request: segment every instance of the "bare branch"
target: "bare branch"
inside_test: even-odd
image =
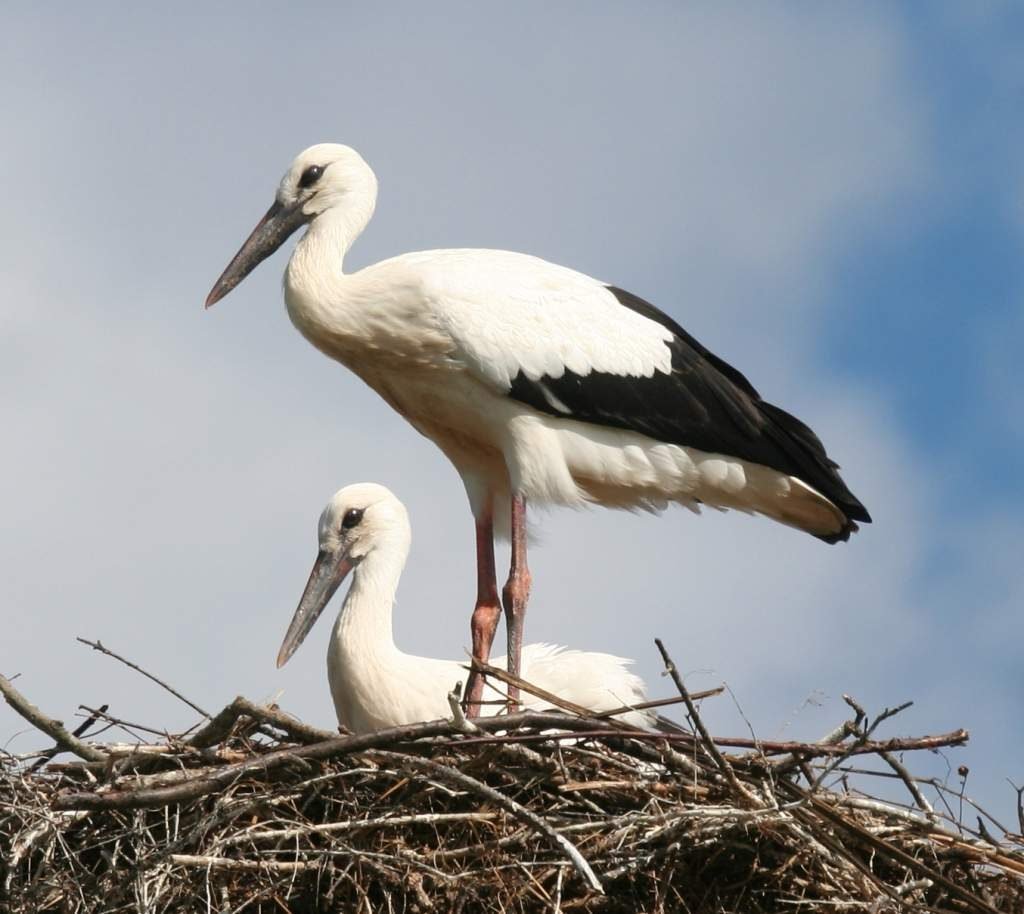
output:
[[[71,752],[79,757],[88,761],[105,761],[107,757],[106,753],[82,741],[66,730],[62,722],[48,717],[22,695],[5,676],[0,675],[0,688],[6,701],[17,713],[34,726],[54,739],[60,749]]]
[[[205,718],[209,719],[211,715],[160,679],[127,659],[105,647],[98,639],[94,642],[78,636],[77,641],[117,660],[132,669],[138,672],[158,685],[187,705]]]
[[[74,737],[81,737],[103,716],[109,706],[104,703],[101,708],[91,712],[89,717],[80,724],[71,734]],[[59,745],[41,754],[37,761],[28,769],[28,773],[30,774],[35,772],[53,758],[62,750]]]
[[[934,809],[924,796],[915,781],[906,768],[891,752],[879,749],[878,754],[904,782],[919,808],[925,812],[929,819],[937,818]]]
[[[310,743],[333,739],[337,734],[310,726],[276,709],[258,705],[241,696],[237,696],[234,700],[187,740],[185,744],[197,748],[203,748],[214,745],[225,738],[241,717],[246,716],[277,728],[299,742]]]
[[[735,791],[747,805],[754,807],[762,805],[756,798],[738,779],[732,767],[719,750],[710,736],[684,683],[674,663],[660,639],[656,637],[655,642],[662,657],[666,670],[673,680],[685,703],[690,716],[701,737],[702,744],[711,756],[718,768]]]

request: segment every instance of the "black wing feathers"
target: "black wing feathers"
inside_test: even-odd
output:
[[[742,373],[709,351],[668,316],[643,299],[615,287],[608,287],[622,305],[671,330],[672,373],[655,372],[652,377],[630,377],[594,372],[582,376],[568,371],[558,378],[546,376],[534,381],[519,373],[513,380],[509,395],[547,414],[635,431],[655,439],[745,459],[797,477],[821,493],[845,513],[852,524],[835,538],[845,539],[858,521],[871,522],[867,511],[846,486],[815,433],[794,416],[763,400]]]

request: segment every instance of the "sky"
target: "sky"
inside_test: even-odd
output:
[[[438,451],[344,369],[313,350],[289,324],[279,291],[290,243],[213,310],[203,312],[204,295],[265,209],[293,156],[313,142],[344,142],[360,150],[381,180],[377,215],[345,263],[352,269],[407,250],[467,246],[522,250],[594,275],[654,302],[821,436],[876,522],[837,547],[747,515],[671,511],[657,519],[602,510],[535,512],[528,638],[631,656],[654,696],[672,695],[652,640],[661,636],[694,689],[728,682],[732,694],[704,704],[709,729],[722,735],[817,738],[847,717],[844,692],[874,711],[912,699],[916,703],[882,731],[902,736],[968,727],[970,746],[910,762],[957,785],[956,766],[969,765],[967,792],[1014,828],[1014,782],[1023,784],[1024,510],[1024,376],[1019,355],[1024,334],[1024,13],[1013,3],[930,4],[927,14],[890,4],[392,4],[183,4],[156,10],[101,2],[77,9],[9,5],[0,39],[0,162],[5,200],[0,212],[0,498],[0,557],[6,630],[0,642],[0,670],[46,712],[73,724],[78,705],[108,704],[120,718],[174,731],[193,725],[195,713],[131,671],[75,641],[97,637],[214,712],[238,694],[279,704],[318,726],[334,724],[323,661],[330,625],[322,621],[284,671],[273,660],[316,553],[316,518],[331,493],[352,481],[384,482],[409,506],[415,539],[396,605],[396,639],[407,652],[464,657],[475,586],[472,522],[458,476]],[[0,709],[0,747],[23,753],[44,743],[6,706]]]

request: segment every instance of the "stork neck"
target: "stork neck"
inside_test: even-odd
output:
[[[390,549],[376,549],[364,558],[354,570],[352,585],[346,597],[335,631],[336,647],[349,664],[372,657],[397,652],[393,637],[392,617],[395,594],[408,549],[397,545]]]
[[[293,263],[300,269],[327,262],[340,275],[343,271],[343,261],[353,243],[365,229],[374,211],[375,201],[372,194],[349,194],[344,200],[322,212],[313,219],[306,233],[298,243],[293,254]]]

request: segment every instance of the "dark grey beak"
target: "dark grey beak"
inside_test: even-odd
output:
[[[260,263],[276,251],[300,226],[309,221],[310,217],[303,213],[301,203],[285,206],[276,200],[260,221],[214,285],[205,302],[205,307],[209,308],[236,287]]]
[[[290,658],[308,634],[346,576],[352,568],[352,564],[345,555],[339,557],[320,550],[306,586],[282,644],[277,659],[277,668],[282,667]]]

